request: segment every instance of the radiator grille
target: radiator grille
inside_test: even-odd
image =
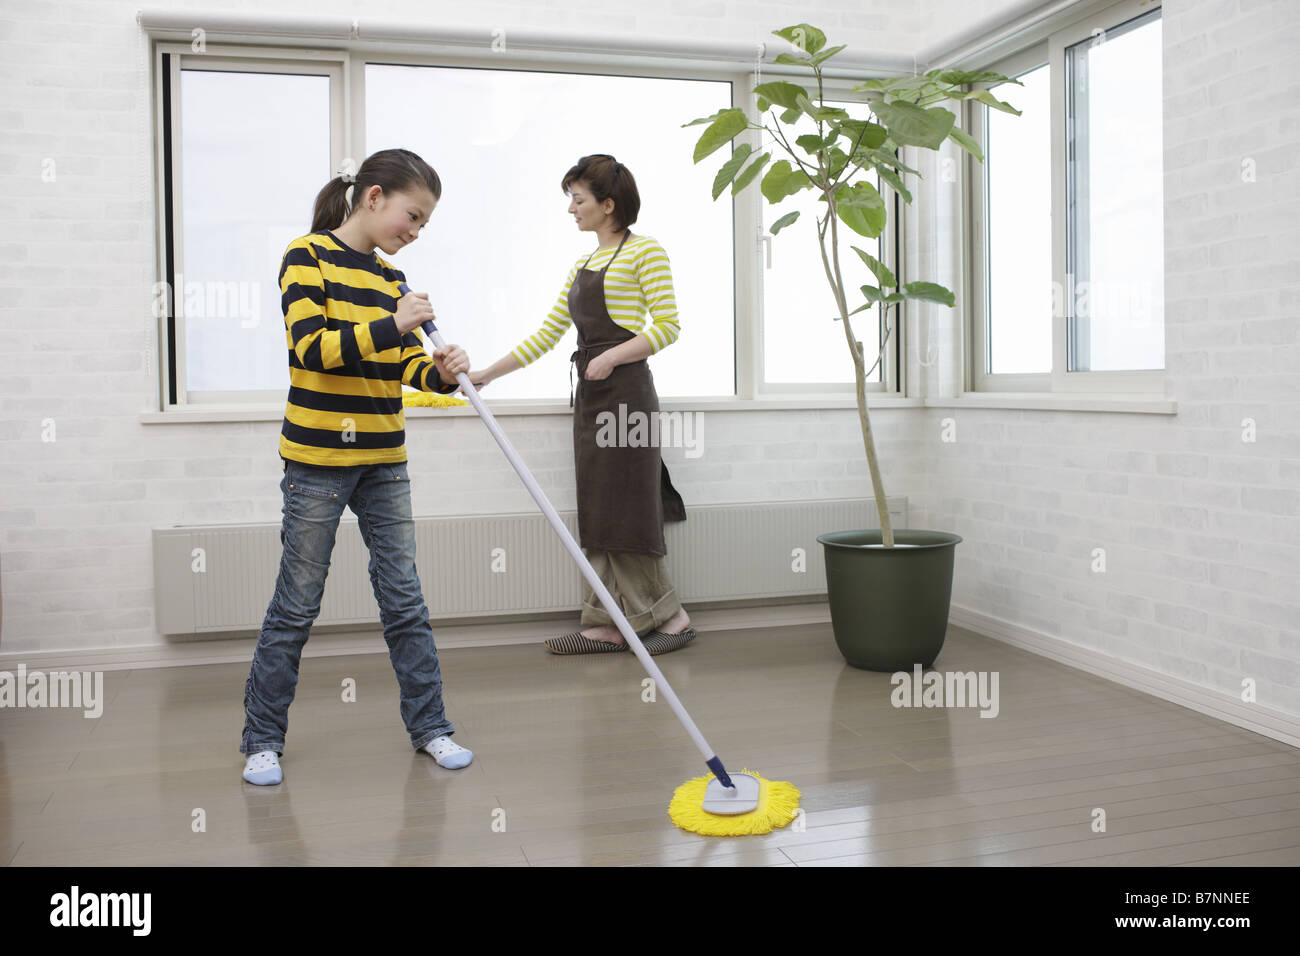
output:
[[[816,535],[830,531],[877,527],[871,500],[847,499],[706,506],[689,510],[687,522],[666,525],[669,568],[683,603],[817,595],[825,592],[824,560]],[[433,619],[563,611],[575,608],[582,596],[582,577],[544,517],[533,514],[417,518],[417,568]],[[259,629],[276,581],[281,552],[278,523],[154,529],[155,600],[159,632],[166,634],[202,634]],[[378,610],[368,574],[368,555],[354,520],[340,522],[318,624],[362,624],[378,622]],[[906,499],[889,500],[894,527],[906,527]],[[560,515],[576,536],[576,513]],[[803,549],[803,571],[797,571],[796,549]]]

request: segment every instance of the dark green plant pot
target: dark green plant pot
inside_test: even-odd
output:
[[[948,532],[902,529],[894,529],[895,542],[909,547],[880,548],[882,534],[877,530],[832,532],[817,537],[824,547],[828,593],[835,639],[840,651],[851,666],[876,671],[910,671],[916,663],[928,669],[941,651],[945,636],[951,595],[955,547],[963,538]]]

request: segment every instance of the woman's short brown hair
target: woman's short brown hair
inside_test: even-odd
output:
[[[615,205],[612,215],[623,230],[636,222],[639,211],[640,201],[636,183],[630,170],[607,154],[594,154],[582,157],[563,177],[561,187],[567,195],[573,182],[582,182],[587,186],[597,201],[602,203],[607,199],[613,199]]]

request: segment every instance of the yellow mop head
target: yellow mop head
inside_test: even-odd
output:
[[[757,807],[748,813],[729,815],[711,814],[702,808],[706,788],[714,776],[709,774],[689,780],[675,790],[668,812],[673,823],[684,830],[705,835],[731,836],[768,833],[791,822],[797,813],[800,791],[787,781],[768,781],[755,773],[742,771],[760,782],[760,789]]]
[[[458,399],[446,394],[405,390],[403,394],[403,406],[408,407],[452,407],[465,406],[469,403],[462,399]]]

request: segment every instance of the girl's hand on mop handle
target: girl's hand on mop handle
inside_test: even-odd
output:
[[[444,383],[448,385],[457,383],[457,374],[466,373],[470,370],[470,362],[467,354],[459,345],[449,344],[444,348],[435,348],[432,354],[435,365]]]
[[[408,292],[398,301],[397,309],[394,316],[398,330],[403,335],[421,326],[425,322],[434,320],[435,316],[427,294]]]
[[[399,331],[403,335],[417,327],[425,327],[426,334],[432,335],[435,316],[427,294],[412,292],[404,282],[398,288],[404,295],[399,299],[394,317]],[[443,382],[448,385],[457,383],[457,374],[469,372],[471,367],[467,353],[459,345],[451,344],[441,348],[435,348],[432,354],[435,366]]]

